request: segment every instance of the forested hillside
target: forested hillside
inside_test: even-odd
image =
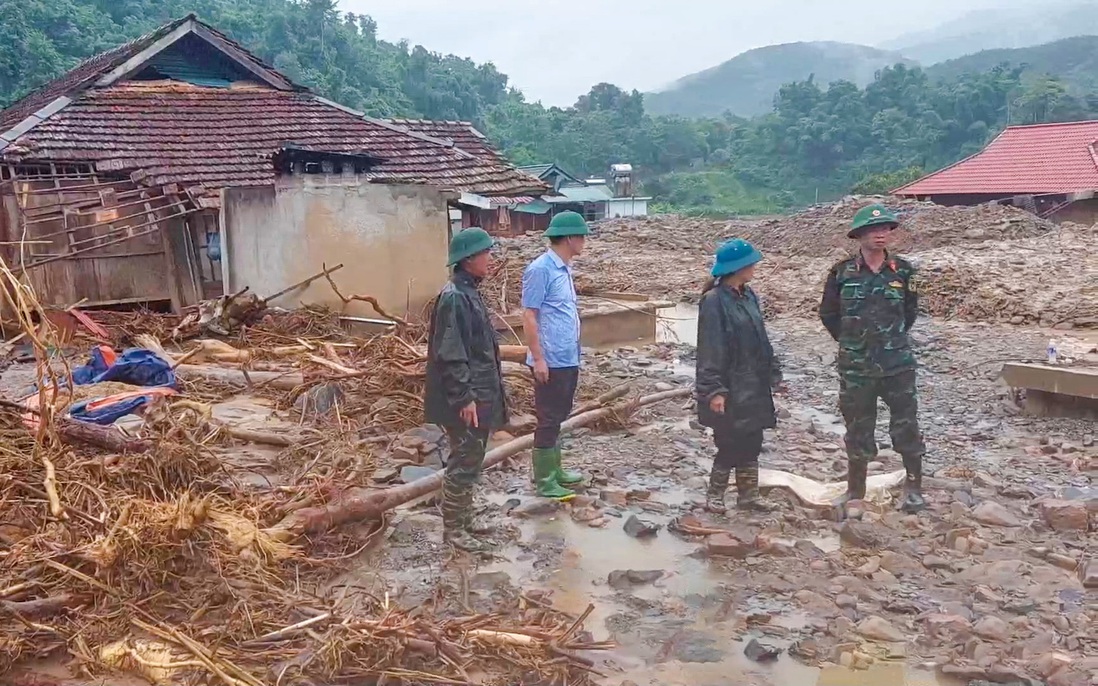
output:
[[[775,94],[782,85],[812,77],[823,84],[843,79],[864,86],[872,81],[876,72],[882,68],[907,61],[898,54],[862,45],[831,42],[802,42],[768,46],[747,51],[719,65],[682,78],[659,92],[646,94],[646,107],[652,114],[676,114],[684,116],[719,116],[726,112],[744,116],[757,116],[771,110]]]
[[[1069,120],[1097,116],[1098,98],[1072,94],[1055,78],[1023,82],[1021,69],[1002,66],[938,83],[922,71],[901,65],[883,70],[863,89],[848,81],[820,85],[812,79],[785,85],[775,99],[774,112],[750,119],[729,116],[694,119],[652,116],[645,111],[643,95],[606,84],[596,86],[567,110],[528,102],[494,66],[377,39],[375,24],[369,17],[341,14],[332,0],[25,0],[0,3],[0,103],[6,104],[82,60],[192,10],[291,77],[327,97],[375,115],[469,120],[488,133],[517,164],[554,160],[577,174],[602,174],[610,163],[628,161],[638,167],[645,190],[676,209],[714,213],[774,211],[848,192],[854,187],[881,191],[923,170],[934,169],[975,151],[1006,124]]]

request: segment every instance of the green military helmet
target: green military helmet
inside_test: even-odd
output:
[[[544,232],[544,236],[551,238],[555,237],[584,236],[589,235],[590,231],[587,223],[581,215],[572,211],[565,211],[554,216],[549,225],[548,229]]]
[[[874,226],[887,225],[895,226],[899,223],[895,214],[885,206],[880,204],[874,204],[865,207],[858,211],[855,215],[852,222],[852,227],[848,234],[848,238],[857,238],[863,229]]]
[[[490,249],[495,245],[495,240],[483,229],[479,227],[469,227],[454,234],[449,247],[449,256],[447,266],[453,267],[463,260]]]

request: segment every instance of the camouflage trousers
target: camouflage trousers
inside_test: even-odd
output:
[[[474,486],[478,482],[485,456],[490,431],[462,426],[447,428],[451,451],[445,467],[442,489],[442,513],[445,528],[455,530],[463,527],[472,517]]]
[[[877,378],[844,372],[840,372],[840,389],[839,402],[846,428],[845,443],[849,462],[869,462],[877,456],[877,446],[875,434],[879,399],[883,400],[890,412],[890,425],[889,430],[894,450],[904,458],[905,468],[909,462],[920,460],[926,451],[917,416],[918,409],[915,370],[888,377]]]

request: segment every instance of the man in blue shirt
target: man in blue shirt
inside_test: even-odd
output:
[[[573,497],[574,493],[565,487],[583,482],[582,474],[563,469],[559,440],[561,424],[571,413],[578,383],[580,360],[580,319],[571,268],[571,261],[582,253],[589,230],[582,216],[574,212],[563,212],[554,217],[544,235],[550,239],[550,249],[530,264],[524,272],[522,297],[524,332],[529,351],[527,361],[535,377],[535,409],[537,424],[534,437],[533,474],[538,496],[562,499]]]

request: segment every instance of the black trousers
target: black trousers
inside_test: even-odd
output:
[[[764,431],[761,429],[744,432],[714,426],[714,438],[717,449],[717,454],[714,461],[714,468],[722,470],[729,470],[757,465],[762,449]]]
[[[571,413],[578,384],[579,367],[568,367],[566,368],[550,368],[548,381],[544,383],[535,382],[534,401],[537,424],[534,435],[534,449],[550,449],[556,447],[559,438],[561,425]]]

